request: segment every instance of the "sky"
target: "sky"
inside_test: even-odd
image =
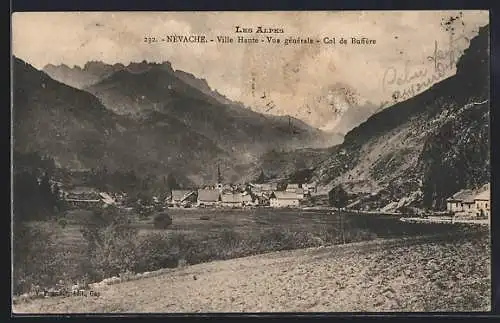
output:
[[[385,106],[397,90],[401,100],[416,93],[410,91],[412,83],[436,73],[436,62],[431,59],[437,51],[441,68],[438,81],[455,74],[454,64],[446,64],[451,53],[456,61],[480,27],[489,23],[488,11],[464,11],[404,11],[226,12],[87,12],[15,13],[12,18],[12,53],[40,70],[47,64],[84,65],[87,61],[98,60],[112,64],[146,61],[155,62],[170,61],[174,69],[184,70],[206,80],[210,86],[231,99],[242,102],[256,111],[296,116],[318,127],[329,127],[333,125],[325,120],[325,109],[333,109],[341,113],[353,105],[362,105],[368,102]],[[284,33],[273,35],[280,38],[312,38],[321,40],[325,37],[336,38],[336,45],[320,43],[314,45],[300,44],[223,44],[211,42],[201,44],[145,43],[144,37],[162,37],[166,35],[206,35],[209,39],[224,35],[236,37],[235,26],[255,28],[259,26],[283,29]],[[373,39],[377,43],[368,45],[337,44],[341,36],[349,40],[353,37]],[[444,23],[451,17],[460,17],[448,25],[454,28],[453,35]],[[247,34],[248,37],[267,35]]]

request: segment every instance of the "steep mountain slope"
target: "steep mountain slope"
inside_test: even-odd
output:
[[[112,113],[107,110],[96,98],[89,94],[59,83],[20,60],[15,58],[14,67],[14,107],[13,111],[14,121],[14,148],[23,151],[39,151],[50,152],[54,155],[58,155],[57,162],[72,168],[78,168],[87,163],[101,159],[106,135],[115,128],[115,120]]]
[[[216,159],[230,159],[230,157],[209,139],[193,131],[177,119],[164,115],[160,117],[151,117],[138,121],[118,115],[107,109],[93,95],[58,82],[19,59],[14,58],[14,149],[20,152],[36,151],[53,157],[58,165],[75,170],[81,170],[105,165],[111,170],[120,170],[125,171],[134,170],[142,174],[164,174],[175,171],[179,178],[196,172],[198,179],[210,175],[213,171],[211,163]]]
[[[222,104],[236,104],[223,95],[216,91],[212,90],[205,79],[200,79],[196,78],[193,74],[185,72],[181,70],[175,70],[175,76],[187,84],[199,90],[205,94],[212,97]]]
[[[372,116],[365,122],[347,133],[342,144],[315,154],[305,167],[313,171],[312,181],[319,182],[320,193],[326,193],[331,187],[342,184],[349,192],[359,194],[359,206],[374,208],[384,207],[392,201],[394,206],[415,205],[442,209],[445,205],[445,199],[462,188],[477,187],[489,181],[490,173],[489,150],[489,42],[489,29],[486,25],[473,40],[457,64],[457,74],[436,84],[426,91],[406,101],[398,103]],[[293,163],[288,160],[284,174],[288,173]]]

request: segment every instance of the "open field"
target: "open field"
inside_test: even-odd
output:
[[[174,269],[159,276],[102,287],[99,297],[87,297],[77,296],[40,299],[14,305],[12,310],[16,313],[79,313],[140,312],[269,312],[376,311],[490,311],[490,253],[489,234],[484,230],[451,236],[388,239],[326,247],[277,252],[223,261],[217,261]]]
[[[138,235],[116,243],[128,242],[132,244],[122,251],[131,257],[128,267],[132,272],[141,272],[176,267],[181,263],[191,265],[218,260],[224,260],[261,254],[275,251],[334,245],[338,244],[379,239],[404,238],[440,235],[455,236],[478,229],[463,225],[423,223],[406,223],[393,216],[361,215],[346,215],[342,217],[323,211],[256,209],[244,210],[172,209],[168,211],[173,218],[173,224],[166,230],[154,229],[151,219],[135,220],[131,224],[138,229]],[[85,280],[89,283],[120,274],[104,264],[99,266],[106,272],[95,273],[96,267],[88,260],[87,246],[80,230],[80,223],[85,211],[73,211],[66,215],[67,225],[63,227],[47,223],[31,223],[35,226],[52,226],[56,233],[50,253],[56,256],[55,262],[46,265],[42,263],[38,265],[53,276],[51,280],[62,280],[67,284],[72,284],[89,274]],[[29,281],[38,280],[39,269],[33,269]],[[106,261],[121,261],[123,257],[117,254],[111,258],[100,258]],[[28,292],[29,282],[20,287],[21,293]],[[37,283],[47,288],[51,287],[43,282]],[[202,221],[202,216],[209,218]],[[41,253],[45,251],[42,246]]]
[[[232,230],[245,234],[256,233],[264,229],[276,228],[293,231],[317,232],[326,227],[340,227],[340,217],[325,210],[295,210],[263,208],[249,209],[189,209],[173,208],[166,211],[173,217],[173,224],[166,230],[158,230],[153,227],[153,222],[151,218],[133,220],[133,226],[139,229],[142,234],[154,232],[179,232],[195,235],[217,233],[224,230]],[[346,214],[344,218],[346,231],[354,229],[365,230],[372,233],[378,237],[393,237],[452,231],[458,227],[447,224],[419,224],[401,223],[398,216],[358,214]],[[72,214],[89,212],[76,210],[66,216],[69,224],[62,232],[64,239],[72,243],[77,243],[80,237],[78,220],[71,220],[78,217]],[[200,216],[208,216],[209,220],[201,220]]]

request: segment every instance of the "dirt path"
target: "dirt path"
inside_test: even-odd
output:
[[[490,311],[490,259],[489,238],[479,238],[465,238],[447,242],[425,239],[375,241],[338,246],[281,252],[231,260],[214,262],[176,269],[160,276],[103,287],[100,297],[76,296],[36,300],[16,305],[12,308],[16,313],[133,312],[256,312],[393,311]]]

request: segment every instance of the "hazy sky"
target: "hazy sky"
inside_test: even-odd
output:
[[[395,90],[405,91],[411,83],[397,85],[391,81],[396,75],[403,77],[406,69],[408,76],[423,70],[430,76],[435,70],[435,64],[427,58],[434,54],[436,43],[439,50],[450,49],[450,34],[442,25],[451,16],[460,16],[459,11],[364,11],[345,12],[127,12],[105,13],[84,12],[76,13],[14,13],[12,20],[13,54],[41,70],[47,63],[83,66],[89,60],[99,60],[109,63],[128,63],[132,61],[170,61],[175,69],[180,69],[206,79],[210,86],[232,99],[241,101],[259,111],[266,110],[265,104],[272,100],[276,107],[270,112],[279,114],[284,113],[295,115],[320,126],[322,115],[314,113],[333,103],[342,109],[347,104],[343,98],[338,98],[339,84],[352,88],[357,94],[360,104],[367,100],[378,104],[389,99]],[[160,37],[173,34],[205,34],[209,39],[220,35],[237,36],[234,31],[236,25],[255,28],[259,26],[283,28],[284,33],[276,35],[281,38],[296,37],[322,39],[326,36],[339,38],[362,37],[376,40],[376,45],[335,45],[319,44],[313,45],[225,44],[214,42],[203,44],[177,44],[167,43],[147,44],[142,41],[147,36]],[[453,23],[456,41],[451,46],[456,57],[469,45],[467,40],[476,35],[478,28],[489,23],[488,11],[462,11],[462,17]],[[445,69],[445,77],[453,74],[455,69]],[[252,93],[252,77],[256,93]],[[266,99],[261,97],[265,91]]]

